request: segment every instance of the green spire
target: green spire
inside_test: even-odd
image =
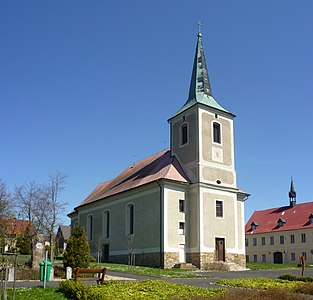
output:
[[[201,103],[202,104],[216,109],[227,113],[232,114],[222,107],[213,97],[206,64],[205,56],[202,44],[202,35],[200,31],[202,23],[198,23],[199,29],[196,50],[193,67],[190,86],[188,99],[182,108],[178,111],[176,115],[184,111],[197,103]]]

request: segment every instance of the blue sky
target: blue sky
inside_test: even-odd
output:
[[[287,204],[291,176],[293,176],[299,202],[313,201],[312,182],[313,158],[312,120],[313,80],[313,0],[242,1],[201,0],[117,1],[106,0],[28,1],[0,0],[0,134],[1,138],[0,157],[0,177],[6,181],[9,189],[32,180],[42,182],[47,180],[49,174],[58,170],[68,175],[67,189],[63,194],[64,200],[69,202],[68,213],[85,198],[97,184],[114,177],[128,165],[168,147],[169,143],[169,126],[166,120],[178,111],[187,99],[196,41],[197,21],[202,20],[203,41],[213,94],[220,104],[235,114],[235,149],[238,186],[252,195],[246,203],[246,219],[256,210]]]

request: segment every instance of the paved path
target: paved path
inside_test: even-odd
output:
[[[301,275],[301,269],[289,269],[285,270],[260,270],[254,271],[246,270],[248,271],[227,272],[207,271],[195,272],[198,274],[204,276],[200,278],[188,278],[180,279],[160,278],[148,276],[126,273],[114,272],[108,271],[107,274],[110,277],[107,279],[121,280],[125,281],[132,280],[163,280],[169,282],[194,286],[205,288],[217,288],[222,286],[217,285],[216,282],[221,279],[248,278],[260,277],[273,278],[278,278],[279,275],[286,273],[290,273],[299,276]],[[16,281],[16,287],[26,287],[43,286],[43,283],[39,281]],[[52,282],[47,282],[47,286],[59,287],[60,281],[50,281]],[[305,270],[305,276],[309,276],[313,277],[313,269],[311,268]],[[97,280],[84,280],[84,283],[89,284],[95,284]],[[8,286],[12,287],[13,283],[9,283]]]

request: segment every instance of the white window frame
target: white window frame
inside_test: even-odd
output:
[[[125,232],[126,236],[131,236],[135,235],[135,204],[132,202],[128,203],[127,203],[125,207]],[[133,206],[133,231],[131,234],[130,229],[130,207]]]
[[[183,235],[185,235],[186,231],[186,225],[185,221],[179,221],[178,232],[178,234],[182,236]],[[183,224],[183,226],[185,228],[181,229],[180,228],[180,224]]]
[[[295,242],[295,236],[296,235],[292,234],[290,236],[290,244],[294,244]]]
[[[178,204],[178,211],[181,213],[185,213],[186,211],[186,203],[185,199],[179,199]],[[183,202],[183,208],[185,209],[181,210],[180,209],[180,202]]]
[[[110,222],[111,214],[109,209],[106,209],[103,213],[103,236],[106,240],[107,239],[110,237]],[[109,215],[109,220],[107,220],[107,219]]]
[[[88,214],[87,219],[87,237],[89,241],[92,241],[93,239],[93,227],[94,219],[93,214]]]
[[[211,127],[212,133],[212,142],[214,145],[218,145],[222,146],[223,144],[223,133],[222,129],[223,127],[221,123],[215,120],[213,120],[212,123]],[[216,142],[214,142],[214,123],[219,124],[220,128],[220,138],[221,142],[220,143]]]
[[[185,122],[180,125],[179,134],[179,143],[180,147],[184,147],[188,145],[189,143],[189,126],[188,122]],[[182,129],[185,125],[187,129],[187,142],[183,144],[182,141],[183,143],[183,136]]]
[[[215,199],[215,217],[219,219],[224,219],[225,213],[224,204],[224,200],[220,199]],[[222,216],[217,216],[217,201],[222,202]]]

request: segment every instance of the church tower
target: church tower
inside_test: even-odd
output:
[[[171,155],[176,157],[191,182],[188,197],[187,236],[187,258],[195,265],[203,269],[218,268],[220,264],[224,270],[230,262],[245,267],[244,222],[244,200],[248,195],[237,188],[234,160],[234,139],[233,120],[235,115],[228,111],[217,102],[213,96],[208,74],[202,42],[202,35],[200,31],[197,36],[197,43],[188,98],[183,106],[169,121],[171,129]]]

